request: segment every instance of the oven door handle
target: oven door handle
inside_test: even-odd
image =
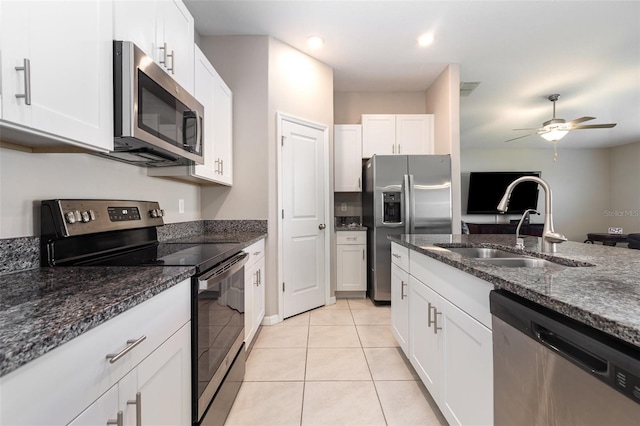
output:
[[[248,253],[244,252],[241,252],[221,264],[210,271],[205,273],[198,278],[198,291],[204,291],[209,290],[225,279],[240,271],[248,260]]]

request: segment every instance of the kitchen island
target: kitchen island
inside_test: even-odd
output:
[[[520,252],[515,249],[515,235],[438,235],[414,234],[389,237],[391,241],[493,284],[497,288],[503,289],[546,307],[636,346],[640,346],[640,284],[638,277],[640,271],[640,251],[622,248],[571,242],[558,244],[556,254],[541,253],[539,237],[525,237],[525,250]],[[504,249],[560,263],[556,267],[548,268],[522,267],[516,268],[489,265],[447,250],[447,247],[486,247]]]
[[[451,424],[494,424],[494,406],[494,356],[495,339],[490,294],[497,289],[562,314],[573,323],[586,324],[606,334],[617,348],[626,347],[628,353],[640,353],[640,287],[633,272],[640,271],[640,251],[570,242],[559,244],[556,253],[541,253],[541,237],[524,237],[525,250],[515,248],[515,235],[443,235],[409,234],[388,237],[392,243],[391,299],[392,331],[404,353],[447,420]],[[507,371],[515,367],[509,364]]]

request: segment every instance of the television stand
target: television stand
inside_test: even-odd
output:
[[[515,234],[517,226],[517,224],[507,223],[498,224],[484,223],[467,223],[470,234]],[[544,224],[532,223],[527,224],[523,224],[520,230],[520,234],[525,235],[538,236],[539,238],[542,234]]]

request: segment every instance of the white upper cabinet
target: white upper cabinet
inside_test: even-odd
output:
[[[233,182],[232,146],[233,102],[232,92],[219,75],[201,50],[195,45],[195,85],[194,96],[205,107],[204,118],[204,165],[149,168],[146,172],[150,176],[165,177],[203,184],[219,184],[227,186],[231,186]]]
[[[145,1],[114,1],[114,36],[116,40],[130,41],[134,43],[153,59],[185,89],[192,93],[194,88],[194,20],[181,0],[149,0]]]
[[[386,114],[363,114],[362,119],[362,158],[369,158],[375,154],[382,155],[389,155],[400,154],[404,155],[425,154],[434,154],[434,116],[430,114],[402,114],[398,115]]]
[[[334,189],[335,192],[362,192],[361,172],[362,156],[362,125],[336,125],[334,128]]]
[[[62,1],[11,1],[1,2],[0,46],[2,53],[2,106],[1,119],[3,141],[30,146],[57,146],[68,144],[94,150],[106,151],[113,149],[112,94],[113,89],[112,66],[112,45],[113,35],[111,2],[96,0],[78,2]]]

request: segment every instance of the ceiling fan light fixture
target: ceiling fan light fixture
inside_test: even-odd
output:
[[[550,142],[554,142],[559,140],[563,138],[565,135],[569,133],[569,131],[567,130],[563,130],[558,128],[554,128],[540,134],[540,136]]]

